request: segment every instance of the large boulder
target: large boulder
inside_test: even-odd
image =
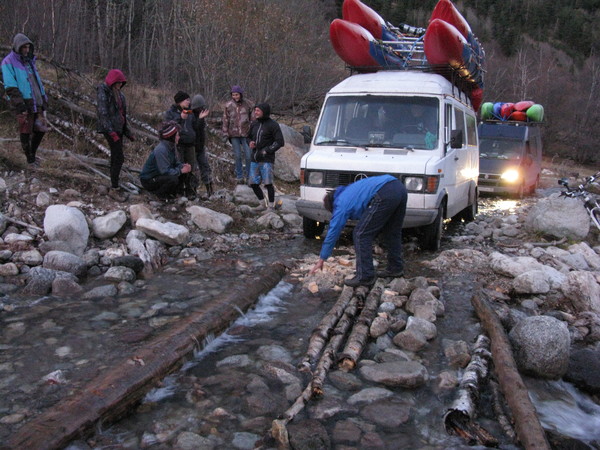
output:
[[[510,331],[509,336],[514,352],[515,360],[519,369],[525,373],[541,378],[554,379],[559,379],[567,372],[570,353],[570,335],[566,323],[549,316],[532,316],[522,320]]]
[[[561,285],[561,289],[566,298],[564,301],[570,309],[575,312],[592,311],[600,314],[600,286],[597,281],[595,276],[592,272],[584,271],[572,271],[568,273],[566,282]]]
[[[300,173],[300,161],[307,149],[303,136],[292,128],[283,124],[280,124],[285,143],[285,145],[276,152],[276,161],[274,165],[274,173],[275,177],[284,181],[289,182],[298,181]]]
[[[79,209],[63,205],[51,205],[45,210],[44,224],[44,231],[49,241],[61,241],[65,242],[72,253],[78,256],[82,256],[87,245],[89,236],[89,230],[87,222],[84,215]]]
[[[233,222],[233,218],[231,216],[200,206],[195,205],[187,208],[187,212],[191,215],[191,219],[195,225],[196,225],[202,230],[207,230],[222,234],[226,232]]]
[[[94,236],[100,239],[107,239],[113,237],[123,226],[127,220],[127,217],[125,212],[121,210],[117,210],[96,218],[92,222],[92,227]]]
[[[85,260],[80,257],[67,252],[59,251],[50,251],[43,257],[43,268],[71,273],[78,277],[84,276],[87,271],[87,264]]]
[[[581,240],[585,239],[590,229],[590,218],[582,202],[578,199],[560,197],[559,194],[552,194],[551,196],[541,199],[530,209],[525,222],[526,226],[535,232],[541,233],[558,238],[563,238]]]
[[[186,243],[189,238],[189,230],[184,226],[170,222],[163,223],[156,220],[145,218],[140,218],[136,223],[136,229],[143,232],[148,235],[153,237],[159,241],[171,245],[181,245]]]

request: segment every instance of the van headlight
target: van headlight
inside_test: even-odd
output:
[[[422,177],[405,177],[404,179],[404,183],[407,190],[408,191],[416,191],[420,192],[423,190],[424,182]]]
[[[323,172],[315,171],[311,171],[308,176],[308,185],[311,186],[322,186],[324,177]]]
[[[507,170],[501,174],[501,179],[509,183],[513,183],[517,182],[520,178],[520,175],[518,170],[514,169],[509,169]]]

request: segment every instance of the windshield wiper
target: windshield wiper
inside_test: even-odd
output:
[[[354,144],[350,144],[347,140],[343,139],[329,139],[331,140],[326,140],[317,142],[317,145],[352,145]]]

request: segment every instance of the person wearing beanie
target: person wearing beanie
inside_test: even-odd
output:
[[[105,136],[110,149],[110,169],[111,187],[109,192],[109,196],[118,201],[125,201],[127,196],[121,189],[119,185],[119,177],[124,162],[123,141],[124,135],[131,141],[135,140],[130,131],[127,120],[127,113],[126,100],[122,90],[127,81],[125,76],[121,70],[117,69],[113,69],[108,72],[105,78],[104,82],[97,87],[97,131]]]
[[[36,152],[48,128],[45,117],[48,104],[47,96],[36,66],[36,60],[33,43],[26,35],[19,33],[13,37],[12,51],[2,60],[1,66],[5,91],[16,116],[20,137],[20,141],[28,163],[32,169],[40,164],[36,158]]]
[[[209,114],[204,97],[198,94],[191,99],[191,106],[193,117],[193,125],[196,136],[195,145],[195,158],[200,174],[200,179],[206,188],[207,196],[209,198],[213,195],[212,171],[208,161],[207,155],[205,149],[205,140],[206,126],[205,119]]]
[[[174,96],[174,104],[165,112],[164,117],[165,121],[173,121],[180,125],[181,129],[179,133],[180,137],[177,146],[178,153],[181,161],[188,164],[192,167],[192,171],[187,174],[183,177],[182,194],[191,200],[195,199],[198,180],[194,174],[197,167],[195,150],[196,134],[194,126],[195,118],[190,107],[191,102],[190,97],[186,92],[180,90]]]
[[[251,158],[250,175],[249,183],[255,194],[261,203],[259,210],[267,206],[271,209],[275,209],[275,193],[273,183],[273,168],[275,161],[275,152],[284,145],[284,139],[279,124],[270,117],[270,106],[266,102],[258,105],[254,108],[254,115],[256,119],[251,125],[248,138],[249,142],[249,146],[252,152]],[[267,197],[266,199],[260,185],[262,182],[267,190]],[[264,200],[265,206],[261,207]]]
[[[231,89],[231,100],[226,103],[224,110],[222,124],[222,132],[231,144],[233,149],[235,162],[235,173],[237,184],[244,184],[248,181],[251,159],[251,153],[246,139],[249,131],[252,118],[252,106],[244,97],[244,91],[240,86],[234,85]]]
[[[160,142],[154,149],[148,157],[144,165],[140,174],[140,180],[142,185],[145,189],[163,199],[174,198],[178,192],[186,174],[189,174],[192,169],[190,164],[180,162],[177,156],[177,144],[180,138],[181,125],[173,121],[166,121],[161,124],[159,131]]]

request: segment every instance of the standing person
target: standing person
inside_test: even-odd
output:
[[[205,119],[209,114],[204,97],[201,95],[195,95],[192,99],[191,104],[191,108],[193,112],[194,119],[193,124],[196,137],[195,142],[195,160],[199,169],[201,182],[205,185],[208,198],[212,196],[213,192],[212,175],[212,171],[208,161],[205,149],[206,135],[206,126]]]
[[[196,152],[195,148],[196,138],[196,133],[194,127],[194,122],[195,118],[190,107],[191,102],[190,97],[185,91],[178,91],[174,96],[174,104],[164,114],[165,121],[172,121],[178,123],[181,128],[179,133],[180,137],[177,147],[179,154],[180,160],[194,168],[196,167]],[[192,200],[196,198],[197,180],[193,172],[189,172],[183,178],[183,193],[188,199]]]
[[[118,201],[125,201],[127,197],[120,188],[119,183],[120,172],[124,163],[123,142],[124,135],[131,141],[135,140],[129,129],[127,121],[127,113],[126,100],[122,90],[127,81],[123,72],[118,69],[111,69],[105,78],[104,82],[97,87],[97,112],[98,120],[97,131],[105,136],[110,149],[110,167],[111,187],[109,192],[109,196]]]
[[[349,185],[328,191],[323,200],[324,206],[332,215],[327,234],[322,246],[318,262],[311,268],[310,275],[322,269],[325,261],[330,255],[346,223],[349,219],[358,221],[353,232],[353,240],[356,256],[356,275],[352,278],[343,280],[345,284],[352,287],[373,285],[377,279],[373,265],[373,241],[382,230],[387,236],[387,268],[376,275],[382,277],[403,277],[402,236],[402,227],[406,210],[407,192],[403,184],[396,178],[390,175],[382,175],[362,179]]]
[[[265,201],[265,207],[275,209],[275,194],[273,184],[273,166],[275,162],[275,152],[284,145],[284,139],[279,124],[270,118],[270,106],[266,103],[258,104],[254,109],[254,115],[256,119],[251,125],[248,138],[249,142],[249,146],[252,152],[249,183],[257,197],[261,202]],[[268,203],[260,186],[262,182],[267,190]]]
[[[180,162],[177,155],[177,144],[180,137],[179,133],[181,129],[180,125],[173,121],[168,121],[161,124],[159,134],[160,141],[148,157],[144,165],[140,174],[140,180],[142,185],[145,189],[164,199],[176,197],[184,178],[185,174],[189,174],[192,169],[190,164]]]
[[[36,152],[47,129],[45,118],[45,113],[48,104],[48,100],[36,66],[36,61],[33,44],[26,35],[19,33],[13,37],[12,51],[3,60],[1,64],[5,90],[16,115],[21,144],[30,167],[36,168],[39,164],[36,158]]]
[[[222,131],[229,140],[233,148],[235,160],[235,170],[236,180],[238,184],[244,184],[248,181],[251,159],[251,153],[246,138],[249,132],[251,121],[252,108],[249,102],[243,98],[244,91],[240,86],[234,85],[231,89],[231,100],[226,103],[223,116],[222,125]]]

